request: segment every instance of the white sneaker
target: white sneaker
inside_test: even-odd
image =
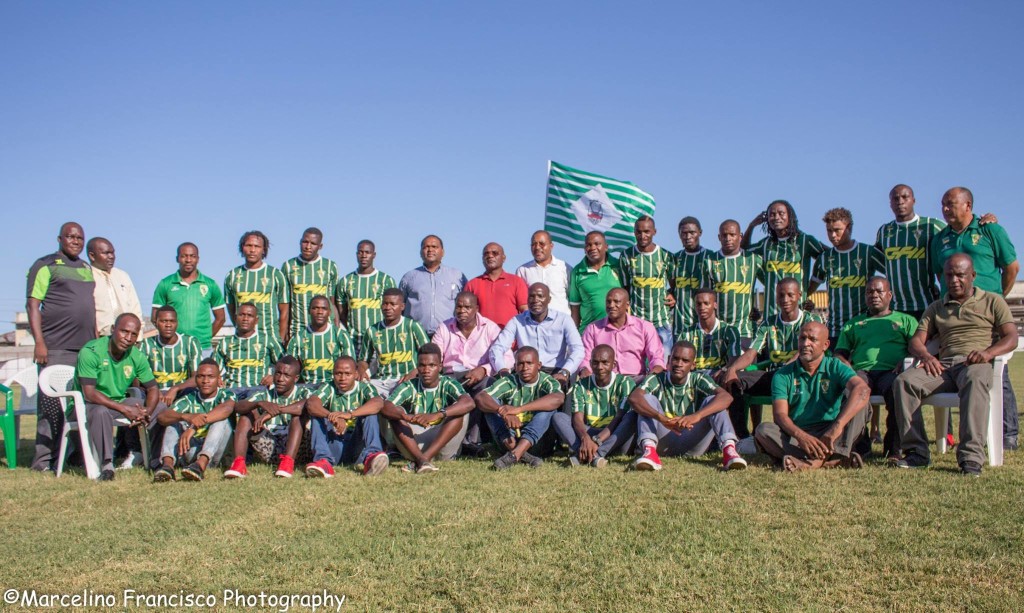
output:
[[[124,461],[115,468],[118,470],[126,470],[142,464],[142,454],[139,452],[131,452],[124,460]]]

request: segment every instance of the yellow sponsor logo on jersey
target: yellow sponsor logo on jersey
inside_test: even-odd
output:
[[[665,287],[665,280],[661,277],[635,277],[632,282],[635,287],[640,288],[661,289]]]
[[[227,362],[227,368],[231,369],[254,368],[261,368],[265,366],[264,361],[260,359],[232,359]]]
[[[703,370],[722,367],[725,363],[725,360],[721,357],[702,357],[694,359],[694,369],[699,370]]]
[[[270,303],[271,295],[265,292],[243,292],[239,291],[237,295],[237,302],[240,304],[250,303],[257,304],[266,304]]]
[[[394,363],[404,363],[413,361],[413,351],[397,351],[395,352],[380,353],[379,358],[380,365],[388,365]]]
[[[788,362],[797,355],[797,350],[792,350],[790,351],[771,351],[769,355],[769,359],[772,363],[781,364]]]
[[[379,309],[381,305],[381,300],[376,298],[372,299],[364,298],[353,298],[350,303],[351,308],[355,310],[368,309]]]
[[[185,372],[170,372],[154,371],[153,373],[156,382],[158,386],[173,385],[183,382],[187,378]]]
[[[326,295],[329,289],[325,285],[319,284],[304,284],[298,283],[293,286],[295,294],[303,294]]]
[[[715,292],[721,293],[751,294],[752,289],[752,284],[739,282],[719,282],[715,284]]]
[[[844,277],[831,277],[829,280],[829,288],[842,288],[844,287],[851,288],[866,287],[866,278],[863,276],[846,276]]]
[[[885,256],[887,260],[893,260],[902,258],[911,259],[925,259],[926,255],[925,247],[905,246],[907,247],[890,247],[885,249]]]
[[[782,274],[800,274],[802,271],[802,267],[800,262],[768,260],[765,265],[766,271]]]
[[[699,279],[694,277],[675,277],[675,285],[677,289],[697,289],[699,286]]]
[[[324,359],[309,359],[303,360],[303,366],[305,371],[331,371],[333,368],[334,360],[329,358]]]
[[[587,415],[586,417],[588,425],[591,427],[604,427],[611,423],[614,416],[595,416]]]

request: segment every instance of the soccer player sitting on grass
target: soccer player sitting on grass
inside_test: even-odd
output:
[[[439,345],[428,343],[419,348],[418,355],[417,378],[399,385],[385,403],[383,413],[389,420],[396,439],[399,451],[407,458],[412,460],[403,470],[407,472],[425,473],[438,471],[432,460],[436,457],[445,460],[453,459],[460,449],[467,430],[469,420],[466,416],[476,405],[460,384],[450,377],[441,375],[442,354]]]
[[[800,327],[798,360],[784,366],[776,372],[772,380],[773,416],[775,421],[762,423],[755,429],[755,441],[776,463],[789,472],[827,467],[861,468],[863,459],[851,448],[865,427],[865,411],[870,393],[869,386],[846,364],[837,358],[824,355],[828,345],[828,331],[823,323],[809,322]]]
[[[306,477],[329,478],[335,476],[334,466],[354,458],[356,464],[362,464],[364,475],[374,476],[384,471],[389,465],[387,454],[383,452],[380,434],[380,424],[377,416],[385,403],[371,383],[360,380],[355,362],[351,357],[345,356],[335,360],[332,380],[320,387],[306,402],[306,414],[310,421],[313,461],[305,467]],[[357,441],[361,441],[361,448],[356,446]]]
[[[225,478],[243,478],[247,476],[246,456],[251,443],[256,460],[269,464],[275,459],[280,460],[274,476],[289,478],[293,475],[296,456],[308,456],[309,437],[300,419],[294,419],[302,414],[306,400],[311,393],[308,388],[296,386],[302,366],[296,358],[286,355],[279,360],[274,368],[272,388],[258,391],[247,398],[235,402],[235,413],[238,417],[237,428],[234,438],[234,450],[235,458],[229,470],[225,472]]]
[[[383,397],[387,397],[399,384],[410,380],[416,376],[416,366],[415,353],[420,346],[428,342],[428,338],[421,325],[411,318],[403,315],[405,307],[405,299],[401,289],[391,288],[383,292],[381,306],[383,319],[369,328],[363,340],[358,365],[360,378],[371,383]],[[375,357],[378,363],[378,367],[373,379],[370,375],[370,363]]]
[[[567,466],[575,467],[586,463],[597,469],[607,465],[606,456],[621,446],[624,450],[631,446],[636,428],[636,416],[628,411],[626,400],[636,386],[631,376],[616,373],[616,357],[614,349],[610,345],[602,344],[595,347],[591,353],[589,367],[592,374],[577,380],[570,393],[571,415],[560,412],[553,413],[552,423],[560,439],[571,448]]]
[[[701,456],[707,451],[713,438],[717,438],[723,453],[722,465],[725,470],[744,469],[748,463],[737,453],[735,446],[737,439],[726,410],[734,398],[705,374],[694,371],[695,347],[686,340],[674,343],[670,356],[669,370],[649,377],[629,395],[628,402],[637,414],[637,432],[642,451],[633,464],[636,470],[661,470],[662,466],[659,454]]]
[[[476,401],[495,437],[508,451],[493,463],[494,470],[506,469],[521,461],[533,468],[539,467],[543,460],[527,452],[546,432],[550,425],[553,413],[563,405],[565,397],[557,380],[546,373],[541,372],[541,364],[537,350],[529,346],[518,348],[515,354],[515,375],[503,377],[477,396]]]
[[[174,468],[179,459],[185,466],[182,471],[183,478],[190,481],[202,481],[209,465],[219,463],[231,437],[231,427],[227,419],[234,412],[235,400],[234,394],[223,388],[218,365],[210,358],[201,362],[194,376],[196,386],[178,398],[169,409],[161,412],[157,418],[159,423],[165,427],[161,457],[161,466],[154,473],[154,482],[162,482],[175,480]]]
[[[322,295],[310,298],[308,324],[294,332],[288,344],[286,353],[297,357],[301,362],[303,368],[299,379],[304,383],[317,387],[331,380],[333,366],[338,357],[354,355],[353,343],[345,328],[332,322],[332,314],[328,298]]]

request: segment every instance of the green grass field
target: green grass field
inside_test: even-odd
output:
[[[627,458],[617,459],[606,470],[565,469],[555,460],[535,471],[520,467],[495,475],[484,461],[462,460],[443,464],[437,475],[406,475],[393,466],[381,478],[367,479],[342,469],[333,481],[272,479],[270,467],[256,466],[245,481],[225,482],[216,469],[204,483],[153,484],[142,469],[119,473],[114,483],[95,483],[74,472],[58,479],[21,469],[0,472],[0,514],[4,571],[0,586],[49,593],[114,593],[119,601],[125,588],[148,594],[212,593],[220,600],[223,589],[284,594],[329,592],[347,597],[345,607],[360,610],[447,611],[569,610],[578,611],[787,610],[1024,611],[1024,452],[1007,453],[1006,464],[974,480],[958,476],[954,455],[933,456],[934,467],[926,471],[897,471],[872,461],[863,470],[786,474],[771,471],[761,457],[745,472],[720,473],[718,454],[697,460],[667,460],[661,473],[626,473]],[[1016,389],[1024,391],[1024,361],[1016,360],[1012,369]],[[28,464],[31,445],[26,439],[18,460]],[[32,420],[24,420],[23,439],[33,432]]]

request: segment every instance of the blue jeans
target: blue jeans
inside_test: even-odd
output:
[[[550,426],[554,412],[550,411],[532,412],[532,419],[520,429],[520,436],[516,436],[506,425],[503,417],[495,413],[485,413],[485,419],[497,441],[504,441],[510,438],[516,439],[521,438],[527,440],[533,445],[546,433]]]
[[[730,442],[734,443],[738,440],[734,431],[727,411],[720,411],[698,422],[693,428],[677,433],[667,428],[655,418],[639,416],[637,428],[641,445],[649,441],[657,445],[659,453],[670,456],[675,455],[699,456],[706,452],[713,438],[717,438],[720,446],[723,447]],[[645,397],[650,406],[659,413],[665,414],[658,399],[648,393]]]
[[[219,463],[232,436],[231,426],[227,420],[222,420],[209,425],[205,437],[193,436],[190,441],[190,446],[185,455],[180,457],[180,464],[188,464],[197,460],[198,455],[206,455],[211,466]],[[178,459],[178,446],[181,435],[187,427],[187,422],[177,422],[166,427],[163,437],[160,459],[167,457]]]
[[[370,415],[357,419],[356,427],[348,427],[343,435],[339,435],[330,421],[325,418],[314,418],[310,420],[311,438],[311,445],[313,449],[313,462],[326,458],[332,465],[338,465],[355,457],[354,464],[361,464],[369,454],[383,451],[381,441],[379,419],[377,415]],[[355,445],[356,440],[361,443],[361,448]],[[356,456],[356,449],[360,450]]]
[[[663,345],[666,368],[668,367],[671,354],[672,347],[675,341],[672,329],[670,325],[656,327],[656,331]]]
[[[637,416],[635,412],[628,411],[612,433],[598,448],[597,456],[605,458],[619,447],[625,454],[633,444],[636,433]],[[560,439],[569,446],[573,455],[578,454],[581,443],[580,439],[572,424],[572,415],[560,412],[554,414],[552,418],[552,425]],[[588,427],[588,435],[593,436],[605,429],[604,427]]]

